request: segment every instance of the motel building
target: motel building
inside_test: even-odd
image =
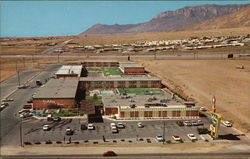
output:
[[[35,110],[48,109],[65,109],[74,108],[76,105],[76,94],[78,86],[78,79],[76,78],[61,78],[57,79],[50,79],[45,85],[40,87],[37,92],[33,96],[33,109]]]
[[[109,116],[116,116],[117,119],[147,119],[180,118],[195,118],[199,117],[199,110],[197,106],[187,104],[184,100],[178,99],[171,99],[171,95],[167,91],[160,94],[148,95],[131,94],[124,96],[116,94],[106,94],[102,95],[102,100],[104,107],[103,106],[104,115]]]

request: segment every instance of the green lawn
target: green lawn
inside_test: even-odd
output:
[[[43,114],[46,116],[48,115],[46,114],[51,114],[53,116],[65,117],[76,116],[79,114],[78,111],[78,109],[76,108],[73,108],[69,109],[61,109],[57,114],[56,111],[52,111],[52,109],[50,112]]]
[[[118,89],[120,93],[135,94],[158,94],[163,93],[161,89],[157,88],[118,88]]]
[[[88,67],[87,70],[91,72],[104,72],[102,73],[106,76],[113,75],[121,75],[122,73],[122,71],[118,68],[110,68],[106,67],[102,68],[96,67],[97,68]]]

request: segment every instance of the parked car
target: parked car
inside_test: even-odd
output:
[[[204,107],[200,107],[200,111],[206,111],[208,110]]]
[[[18,89],[25,89],[29,87],[31,85],[27,84],[23,84],[23,85],[18,86]]]
[[[59,117],[55,116],[57,117],[52,117],[53,122],[54,121],[59,121],[57,122],[61,121],[61,117]]]
[[[192,141],[193,141],[197,140],[196,136],[193,134],[187,134],[187,137]]]
[[[87,130],[94,130],[95,128],[93,124],[88,124],[87,128],[89,129]]]
[[[206,128],[197,128],[198,133],[201,134],[208,134],[209,132],[210,131]]]
[[[1,105],[0,110],[3,110],[6,106],[5,105]]]
[[[125,128],[125,125],[122,123],[118,123],[117,126],[120,130],[121,129]]]
[[[28,109],[23,109],[17,112],[20,114],[25,113],[29,113],[31,111]]]
[[[1,105],[8,106],[9,106],[9,103],[5,102],[2,102]]]
[[[41,128],[45,131],[49,131],[50,129],[49,125],[43,125],[43,128]]]
[[[162,135],[158,135],[160,134],[156,135],[156,137],[155,137],[158,142],[163,142],[165,140]]]
[[[198,125],[204,125],[203,121],[201,120],[197,120]]]
[[[27,118],[33,116],[33,114],[29,112],[23,112],[25,113],[21,113],[20,116],[22,118]]]
[[[81,124],[81,130],[87,130],[88,129],[86,125],[85,124]]]
[[[192,126],[192,125],[190,121],[184,121],[184,125],[187,126]]]
[[[195,121],[193,121],[191,122],[192,126],[198,126],[198,123]]]
[[[140,122],[138,124],[137,122],[137,126],[140,128],[143,128],[145,126]]]
[[[232,123],[228,121],[222,121],[222,124],[227,127],[232,127]]]
[[[5,98],[7,99],[2,99],[2,102],[6,102],[15,101],[12,99]]]
[[[74,133],[74,131],[72,129],[68,128],[67,127],[65,134],[68,135],[73,135]]]
[[[104,153],[103,152],[103,156],[116,156],[118,155],[114,152],[112,151],[108,151]]]
[[[184,125],[183,121],[178,121],[176,122],[178,126],[184,126]]]
[[[181,141],[181,139],[179,135],[177,134],[173,134],[172,137],[175,141]]]
[[[115,127],[111,127],[111,132],[114,133],[118,133],[119,132],[117,128]]]

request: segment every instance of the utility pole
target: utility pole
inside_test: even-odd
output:
[[[58,54],[57,63],[59,63],[59,57],[60,53]]]
[[[16,63],[16,69],[18,81],[18,86],[20,86],[20,81],[19,72],[17,64],[17,60]]]
[[[19,71],[17,72],[18,78],[18,86],[20,86],[20,80]]]
[[[23,124],[22,126],[23,122],[23,119],[21,119],[20,128],[20,144],[22,148],[23,146],[23,141],[22,128]]]
[[[163,136],[162,134],[163,138],[163,145],[165,142],[165,121],[163,121]]]
[[[23,57],[23,66],[25,70],[25,57]]]

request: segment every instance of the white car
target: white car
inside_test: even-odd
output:
[[[203,107],[200,107],[200,111],[207,111],[207,109]]]
[[[222,121],[222,124],[227,127],[232,127],[232,123],[228,121]]]
[[[181,141],[181,139],[179,135],[175,134],[173,134],[172,137],[175,141]]]
[[[95,128],[93,124],[88,124],[87,128],[89,129],[87,130],[94,130]]]
[[[118,123],[117,126],[120,130],[121,129],[125,128],[125,125],[122,123]]]
[[[187,137],[192,141],[193,141],[197,140],[196,136],[193,134],[187,134]]]
[[[183,121],[184,125],[188,126],[192,126],[192,123],[189,121],[184,121],[184,123]]]
[[[118,133],[118,129],[116,127],[112,127],[111,130],[112,133]]]
[[[13,99],[2,99],[2,102],[6,102],[15,101]]]
[[[145,126],[140,122],[138,124],[137,122],[137,126],[140,128],[143,128]]]
[[[164,140],[163,136],[161,135],[156,135],[156,140],[159,142],[163,142]]]
[[[43,125],[43,129],[44,131],[48,131],[50,129],[49,125]]]

